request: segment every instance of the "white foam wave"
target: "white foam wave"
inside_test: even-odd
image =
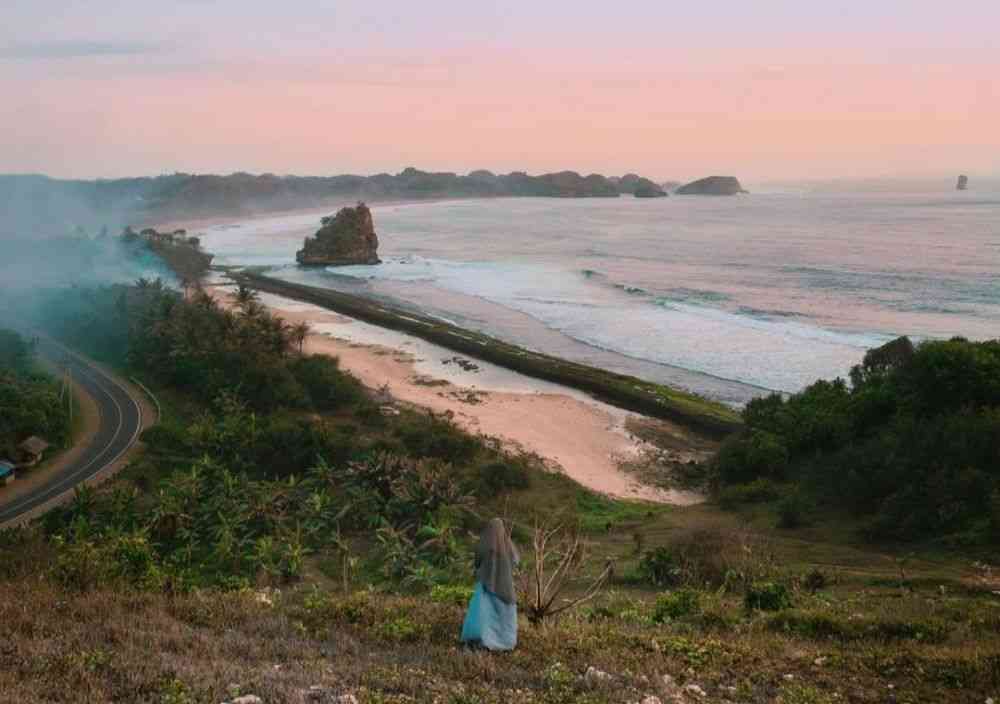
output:
[[[337,268],[337,273],[356,277],[430,283],[445,290],[478,297],[528,314],[549,327],[587,344],[630,356],[782,391],[795,391],[819,377],[843,375],[860,359],[864,350],[889,339],[879,334],[854,334],[834,331],[794,320],[770,320],[712,307],[631,294],[613,285],[579,276],[577,272],[536,264],[465,262],[409,257],[380,265]]]

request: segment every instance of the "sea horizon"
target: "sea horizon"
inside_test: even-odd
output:
[[[819,378],[844,377],[869,349],[904,334],[919,340],[959,336],[986,340],[1000,319],[1000,288],[993,273],[1000,255],[1000,196],[974,192],[758,192],[729,198],[675,197],[664,199],[460,199],[410,203],[372,204],[383,264],[305,270],[294,265],[294,252],[319,224],[314,212],[232,218],[205,228],[203,243],[221,265],[270,267],[271,276],[389,300],[532,349],[682,388],[736,406],[769,391],[792,393]]]

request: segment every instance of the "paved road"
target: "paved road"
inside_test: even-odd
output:
[[[137,439],[143,423],[140,405],[123,386],[91,363],[56,343],[42,338],[38,345],[38,353],[62,369],[69,368],[72,377],[94,400],[100,413],[100,424],[96,433],[79,457],[51,479],[33,491],[9,502],[0,504],[0,527],[65,492],[70,491],[78,484],[90,478],[119,459]]]

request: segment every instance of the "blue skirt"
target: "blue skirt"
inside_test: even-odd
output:
[[[462,642],[492,650],[512,650],[517,644],[517,610],[515,604],[508,604],[484,588],[481,582],[477,582],[462,629],[461,638]]]

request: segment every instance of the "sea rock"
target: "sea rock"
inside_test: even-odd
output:
[[[336,215],[322,218],[321,227],[314,236],[305,239],[303,249],[297,252],[296,257],[299,264],[310,266],[336,266],[380,263],[377,253],[378,239],[374,229],[371,211],[364,203],[359,202],[355,208],[348,207],[342,208]]]
[[[611,179],[616,185],[620,193],[625,194],[630,194],[636,197],[644,198],[657,197],[664,197],[668,195],[659,185],[648,179],[633,173],[630,173],[618,179]]]
[[[742,187],[740,183],[736,177],[728,176],[710,176],[689,183],[677,189],[676,193],[683,195],[734,195],[747,192]]]
[[[965,175],[959,175],[956,187],[957,190],[966,190],[968,183],[968,177]]]

